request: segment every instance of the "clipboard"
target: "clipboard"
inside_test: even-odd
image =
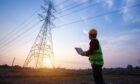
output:
[[[80,48],[78,48],[76,47],[75,49],[79,55],[82,55],[84,51]]]

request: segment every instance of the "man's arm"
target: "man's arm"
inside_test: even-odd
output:
[[[99,45],[97,40],[94,39],[90,41],[89,46],[90,46],[88,51],[83,52],[82,56],[87,56],[88,57],[95,52],[96,48],[97,50]]]

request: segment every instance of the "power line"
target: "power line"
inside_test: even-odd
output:
[[[89,20],[92,19],[106,15],[118,12],[123,8],[118,9],[110,12],[109,12],[95,16],[84,19],[85,20]],[[84,20],[78,20],[70,23],[69,23],[58,26],[58,28],[63,27],[63,26],[72,24],[77,23],[82,21]],[[140,4],[136,4],[138,5],[134,5],[129,7],[122,7],[125,8],[130,8],[138,6]]]
[[[57,12],[57,15],[63,13],[65,11],[70,10],[77,7],[81,6],[91,1],[89,0],[83,3],[81,3],[77,5],[71,7],[60,11],[61,12]]]
[[[5,54],[8,53],[9,51],[7,51],[9,49],[15,46],[16,45],[18,44],[10,45],[10,46],[9,45],[7,49],[3,49],[3,51],[4,53],[2,53],[2,54]],[[33,38],[23,43],[23,44],[21,44],[21,46],[26,45],[27,43],[31,42],[31,40],[33,40]],[[30,33],[29,34],[26,34],[26,38],[27,36],[32,35]],[[15,39],[16,41],[17,39]],[[0,56],[2,56],[1,54]],[[29,31],[28,31],[29,32]],[[5,52],[6,51],[6,52]]]
[[[8,43],[11,43],[11,41],[13,41],[16,40],[16,38],[18,38],[21,37],[21,35],[23,33],[25,34],[25,32],[27,29],[24,32],[21,32],[22,29],[16,31],[14,30],[10,32],[8,34],[14,34],[16,37],[14,39],[11,39],[10,41],[9,40],[7,42],[3,42],[3,44],[1,44],[2,46],[1,47],[6,46]],[[16,28],[19,28],[27,22],[28,19],[32,18],[37,13],[37,11],[39,11],[40,10],[40,8],[34,12],[30,17],[28,17],[29,18],[23,21],[22,23],[15,28],[16,29]],[[22,27],[25,27],[28,26],[33,21],[29,22],[29,23]],[[57,4],[57,6],[67,1],[67,0],[64,1],[58,4]],[[10,35],[8,35],[10,39]],[[33,20],[35,20],[34,18]],[[20,35],[18,35],[19,33]],[[4,38],[2,39],[3,40]],[[23,28],[23,29],[25,29]],[[13,33],[13,32],[15,32]],[[15,33],[15,34],[14,34]],[[21,33],[21,34],[20,33]]]
[[[9,34],[9,36],[15,32],[20,30],[21,32],[21,29],[17,30],[14,30],[19,28],[23,25],[36,14],[37,10],[38,11],[40,10],[38,9],[34,12],[26,19],[16,27],[7,34],[8,36]],[[9,38],[5,36],[0,40],[4,40],[5,38]]]
[[[10,46],[6,49],[4,49],[3,53],[2,52],[0,55],[1,57],[2,55],[3,54],[5,55],[6,54],[9,52],[8,49],[12,48],[16,45],[18,44],[15,44]],[[28,39],[30,40],[26,41],[20,45],[19,46],[18,48],[22,46],[24,46],[32,41],[34,39]]]
[[[121,9],[126,8],[131,8],[139,6],[140,4],[138,4],[131,6],[127,7],[123,7],[110,12],[105,13],[95,16],[90,17],[83,20],[88,20],[96,18],[110,14],[112,14],[120,11]],[[73,24],[84,21],[82,20],[76,20],[78,21],[74,21],[66,24],[61,25],[56,28],[58,28],[68,25]]]
[[[53,12],[52,12],[54,9],[53,4],[51,0],[48,0],[48,2],[45,1],[44,3],[47,4],[48,8],[49,9],[45,9],[41,10],[43,11],[43,14],[44,12],[46,16],[42,19],[44,19],[44,24],[42,25],[42,29],[41,27],[39,34],[38,32],[38,35],[35,40],[26,59],[24,63],[23,67],[28,67],[28,66],[31,61],[31,60],[35,60],[35,66],[36,68],[40,67],[44,67],[44,63],[42,62],[46,61],[45,59],[47,58],[48,59],[52,62],[50,63],[53,63],[53,61],[54,60],[50,59],[54,57],[52,45],[53,45],[52,43],[52,39],[51,28],[52,30],[51,26],[53,23],[52,24]],[[46,6],[42,6],[43,8]],[[52,65],[53,67],[53,64]]]
[[[115,13],[121,10],[123,8],[118,9],[110,12],[109,12],[95,16],[84,19],[85,20],[91,19],[99,17],[110,14]],[[79,20],[69,23],[58,26],[58,27],[62,27],[66,25],[69,25],[74,23],[81,22],[83,20]],[[129,7],[122,7],[125,8],[130,8],[138,6],[140,4],[136,4],[138,5],[134,5]]]
[[[15,45],[18,45],[16,44],[12,45],[8,46],[8,48],[2,50],[3,53],[0,54],[0,56],[2,56],[8,53],[9,51],[7,50],[14,48]],[[21,43],[20,43],[19,47],[15,47],[18,48],[22,46],[26,46],[25,45],[31,42],[31,40],[32,40],[34,39],[29,39],[28,41]]]
[[[17,36],[13,39],[9,41],[3,43],[5,44],[2,44],[2,47],[7,45],[8,43],[12,43],[11,42],[16,40],[17,38],[18,36],[18,38],[22,36],[20,35],[22,34],[18,35],[17,34],[20,32],[23,33],[21,31],[22,29],[18,30],[13,30],[8,33],[8,34],[12,34],[17,35]],[[16,27],[13,29],[15,29],[19,28],[27,22],[28,19],[32,18],[35,14],[36,12],[37,14],[37,11],[41,10],[39,9],[35,11],[31,16],[27,18],[27,20],[25,20],[20,24]],[[67,0],[64,1],[56,5],[56,6],[60,6],[58,5],[65,3]],[[27,24],[28,26],[31,22]],[[10,35],[9,36],[10,39]],[[25,27],[25,26],[24,25],[24,27]],[[14,33],[15,33],[16,34],[14,34]],[[3,39],[4,39],[4,38],[3,37]]]
[[[83,20],[88,20],[100,17],[110,14],[111,14],[121,11],[121,9],[126,8],[131,8],[135,7],[140,6],[140,4],[136,4],[136,5],[129,6],[120,8],[110,12],[105,13],[98,15],[90,17],[89,17]],[[82,20],[79,20],[75,21],[61,25],[56,28],[60,28],[64,26],[73,24],[84,21]],[[54,27],[54,29],[55,29],[55,28]]]
[[[20,24],[16,27],[15,26],[14,30],[10,31],[7,35],[9,36],[5,36],[1,39],[4,44],[5,42],[4,43],[5,38],[10,38],[10,35],[14,34],[15,35],[19,33],[19,31],[20,33],[22,29],[25,29],[23,28],[21,29],[22,26],[24,27],[26,27],[22,25],[25,25],[27,26],[34,20],[36,19],[34,19],[28,23],[26,24],[25,23],[37,13],[40,9],[41,8],[37,9],[33,14],[30,15],[32,16],[30,16],[26,19]],[[67,0],[64,1],[56,5],[59,6],[61,4],[65,3]],[[1,45],[3,45],[2,43]],[[20,28],[20,29],[19,30],[19,28]],[[15,31],[15,29],[16,29],[16,30]]]
[[[0,48],[5,47],[9,44],[13,42],[18,38],[20,37],[27,32],[36,26],[36,25],[40,23],[40,21],[39,21],[33,25],[28,29],[26,29],[26,30],[22,32],[14,38],[10,40],[6,43],[1,46],[2,47]]]
[[[32,13],[34,14],[32,14],[20,24],[12,30],[6,35],[1,39],[4,43],[6,42],[4,42],[5,38],[10,38],[10,35],[14,34],[15,32],[15,34],[19,33],[22,29],[19,29],[21,26],[22,26],[31,18],[40,10],[40,8],[38,9],[34,12]],[[65,3],[67,0],[64,1],[56,5],[56,6],[60,6],[58,5]],[[27,24],[28,26],[31,22]],[[18,28],[19,30],[17,30]],[[16,30],[15,31],[15,29],[16,29]],[[8,35],[8,36],[7,37],[7,35]]]
[[[34,16],[37,12],[37,11],[41,10],[40,9],[36,10],[30,17],[27,17],[29,18],[23,21],[23,23],[22,23],[15,28],[15,29],[18,28],[19,28],[27,22],[27,20],[32,17],[33,17],[33,14]],[[8,33],[9,36],[11,36],[9,34],[15,32],[16,35],[20,30],[21,32],[21,29],[17,31],[14,30]],[[59,6],[59,5],[64,3],[68,1],[66,0],[58,4],[56,5]],[[34,20],[36,19],[33,19],[32,21],[27,24],[28,25]],[[4,39],[3,37],[2,41]],[[24,27],[25,27],[25,26],[24,25]]]
[[[85,10],[88,8],[95,6],[99,4],[101,4],[101,2],[97,2],[99,3],[94,3],[88,6],[81,9],[80,9],[73,11],[70,13],[65,14],[58,17],[55,18],[57,18],[67,16],[72,14],[78,12]]]
[[[56,4],[55,6],[57,7],[58,6],[68,1],[69,0],[65,0],[61,2]]]
[[[40,10],[39,8],[38,10],[37,10],[29,17],[16,27],[16,28],[14,29],[19,28],[26,23],[28,19],[33,17],[33,14],[34,16],[36,12]],[[18,30],[13,30],[9,32],[7,37],[8,39],[8,35],[10,38],[10,35],[15,33],[16,34],[20,32],[22,30],[20,29]],[[68,0],[66,0],[62,2],[58,4],[57,5],[57,6],[66,2]],[[31,23],[26,24],[29,25]],[[4,40],[5,38],[1,39]],[[2,42],[5,43],[4,41]],[[6,37],[5,35],[4,37]],[[2,43],[2,45],[3,45],[3,44]]]
[[[11,38],[12,34],[10,35],[9,34],[9,39],[5,41],[3,41],[3,44],[2,42],[0,47],[4,45],[9,43],[12,39],[19,37],[17,36],[19,35],[23,32],[29,29],[25,29],[25,27],[28,27],[32,22],[31,20],[31,22],[27,24],[22,27],[21,26],[21,30],[19,30],[14,33],[13,32],[14,37]],[[34,20],[34,19],[33,18],[33,20]],[[24,32],[24,34],[25,34],[25,33]]]

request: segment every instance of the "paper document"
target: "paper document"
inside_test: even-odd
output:
[[[75,50],[76,50],[78,54],[82,55],[83,51],[81,48],[75,48]]]

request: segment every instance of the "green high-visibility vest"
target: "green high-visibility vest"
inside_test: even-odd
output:
[[[91,64],[102,65],[104,64],[103,57],[102,50],[100,46],[100,43],[99,45],[99,49],[95,51],[92,55],[89,56],[89,60]]]

